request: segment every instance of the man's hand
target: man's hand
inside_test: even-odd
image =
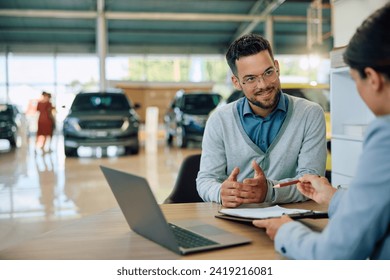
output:
[[[243,180],[242,188],[241,186],[238,196],[243,200],[242,203],[259,203],[264,202],[268,189],[266,178],[264,173],[256,161],[252,161],[252,166],[254,170],[254,178],[248,178]]]
[[[240,171],[238,167],[235,167],[227,179],[222,183],[221,188],[221,195],[222,205],[226,207],[230,207],[233,208],[238,206],[242,203],[240,199],[237,198],[238,190],[240,187],[240,183],[237,182],[237,177]]]
[[[266,232],[266,234],[271,238],[269,239],[274,240],[278,230],[284,224],[293,221],[289,216],[285,215],[281,216],[283,217],[277,218],[268,219],[260,220],[255,220],[251,223],[255,226],[259,228],[265,228]]]
[[[237,177],[239,173],[239,169],[236,167],[231,173],[227,180],[224,181],[221,186],[221,195],[222,205],[226,207],[237,207],[242,204],[247,203],[257,203],[264,202],[268,189],[266,179],[264,173],[258,164],[253,160],[252,165],[254,172],[254,177],[245,179],[242,183],[237,182]]]

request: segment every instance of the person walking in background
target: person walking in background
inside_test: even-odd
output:
[[[390,148],[390,2],[365,20],[351,39],[344,54],[344,60],[350,67],[350,73],[363,100],[376,117],[367,129],[363,145],[363,149],[358,164],[356,174],[348,189],[336,189],[323,177],[308,175],[302,177],[297,189],[306,196],[321,204],[327,205],[330,219],[328,224],[322,233],[315,232],[301,223],[293,220],[286,216],[279,218],[264,220],[257,220],[252,223],[259,228],[264,228],[271,239],[275,240],[275,249],[286,257],[296,259],[390,259],[390,163],[389,158]]]
[[[37,110],[39,113],[37,130],[36,141],[36,148],[40,149],[44,153],[46,152],[45,147],[48,146],[48,150],[46,151],[51,151],[51,140],[53,135],[54,125],[54,119],[53,114],[54,108],[50,100],[51,98],[51,94],[46,92],[42,92],[42,96],[41,100],[37,103]]]

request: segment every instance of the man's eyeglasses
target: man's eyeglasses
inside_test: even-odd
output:
[[[254,76],[247,76],[241,81],[243,81],[242,84],[247,85],[254,85],[261,81],[261,78],[266,84],[274,82],[277,78],[278,76],[277,74],[279,70],[273,67],[267,70],[262,74],[257,76],[253,75]]]

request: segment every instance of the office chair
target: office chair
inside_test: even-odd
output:
[[[331,140],[327,140],[327,147],[328,155],[326,156],[330,157],[331,155]],[[325,173],[325,177],[327,178],[330,183],[331,183],[331,170],[326,169]],[[328,167],[328,161],[327,163],[327,169]]]
[[[194,154],[196,155],[191,155],[185,158],[180,167],[176,181],[173,189],[169,196],[164,200],[164,204],[175,203],[182,203],[199,202],[203,202],[198,193],[196,187],[196,179],[200,164],[200,154]]]

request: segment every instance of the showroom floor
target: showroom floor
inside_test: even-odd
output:
[[[111,149],[105,154],[99,149],[79,149],[79,158],[68,158],[64,157],[62,136],[58,135],[53,138],[52,152],[43,154],[35,151],[35,137],[26,137],[18,148],[10,150],[5,142],[0,141],[0,250],[86,216],[118,206],[99,168],[102,165],[132,173],[146,177],[159,203],[163,202],[170,192],[176,179],[178,169],[183,159],[188,155],[200,152],[200,148],[197,144],[187,149],[167,148],[162,140],[149,146],[143,145],[138,155],[125,156],[120,154],[121,150]]]

